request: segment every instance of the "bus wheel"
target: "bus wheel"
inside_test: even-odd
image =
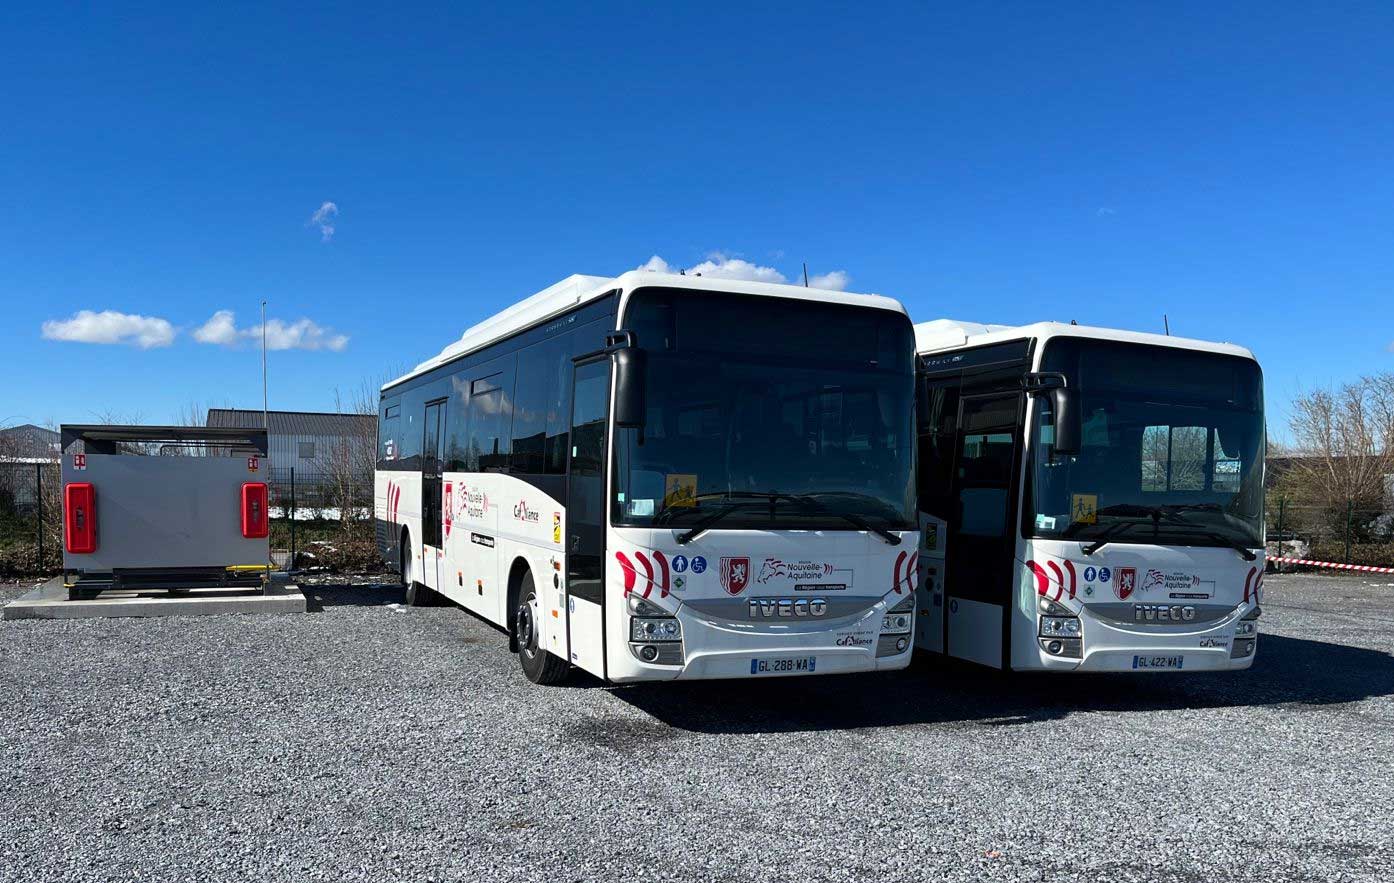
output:
[[[406,606],[415,607],[427,606],[429,599],[429,589],[414,579],[415,575],[412,568],[412,558],[409,541],[409,536],[404,531],[400,548],[400,572],[404,588],[404,602]]]
[[[541,616],[541,605],[531,572],[524,573],[519,591],[519,601],[515,616],[516,639],[521,666],[528,679],[534,683],[547,685],[560,683],[566,679],[570,670],[569,664],[551,653],[540,644],[543,622]]]

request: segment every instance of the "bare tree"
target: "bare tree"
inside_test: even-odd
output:
[[[1394,473],[1394,372],[1361,378],[1336,388],[1320,388],[1299,394],[1292,407],[1291,427],[1294,443],[1285,474],[1279,480],[1284,493],[1302,502],[1332,511],[1343,510],[1348,506],[1378,508],[1386,503],[1390,475]]]

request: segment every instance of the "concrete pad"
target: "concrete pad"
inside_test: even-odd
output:
[[[273,582],[266,595],[254,590],[207,589],[189,589],[175,596],[159,590],[105,590],[97,599],[69,600],[61,576],[55,578],[6,605],[0,613],[2,620],[37,619],[75,619],[113,617],[189,616],[237,613],[303,613],[307,611],[307,599],[297,586]]]

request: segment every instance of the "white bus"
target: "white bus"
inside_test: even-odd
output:
[[[900,304],[884,297],[638,271],[611,278],[572,276],[467,330],[461,339],[381,390],[376,496],[380,551],[403,575],[409,604],[440,594],[506,630],[528,677],[539,684],[560,681],[573,666],[612,682],[815,674],[904,668],[911,656],[918,523],[915,506],[914,350],[912,325]]]
[[[1050,671],[1231,670],[1248,668],[1254,659],[1263,571],[1263,491],[1265,434],[1261,371],[1250,351],[1234,345],[1055,323],[1008,327],[942,320],[915,325],[918,357],[919,501],[923,530],[916,646],[1001,669]]]

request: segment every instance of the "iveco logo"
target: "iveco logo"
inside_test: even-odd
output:
[[[827,602],[823,599],[801,599],[751,599],[748,603],[749,617],[753,619],[784,617],[821,617],[827,614]]]
[[[1187,605],[1135,604],[1133,608],[1135,621],[1182,622],[1189,622],[1196,618],[1197,612],[1195,607]]]

